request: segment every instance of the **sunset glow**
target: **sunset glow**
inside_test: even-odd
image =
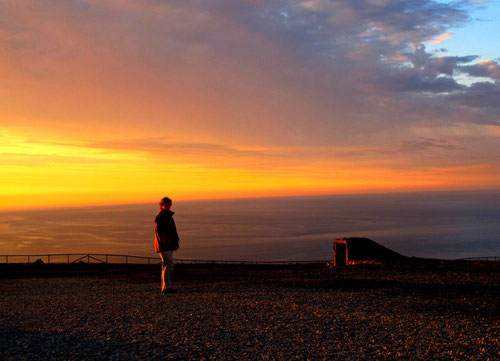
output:
[[[321,194],[430,190],[495,189],[500,183],[500,101],[500,67],[497,61],[475,53],[453,53],[453,42],[479,9],[477,4],[460,5],[425,0],[421,5],[403,4],[422,17],[399,16],[391,1],[359,1],[358,6],[336,1],[249,2],[173,1],[83,1],[64,2],[28,1],[0,1],[0,77],[0,209],[142,202],[154,202],[165,194],[177,200]]]

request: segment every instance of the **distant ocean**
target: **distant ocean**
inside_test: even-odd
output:
[[[181,249],[175,254],[176,258],[224,260],[325,260],[332,258],[332,240],[344,236],[364,236],[407,256],[453,259],[476,256],[500,256],[500,191],[485,192],[437,192],[293,197],[174,202],[172,209],[181,239]],[[6,212],[0,212],[0,254],[69,253],[109,253],[153,256],[153,221],[157,211],[157,204],[128,205]]]

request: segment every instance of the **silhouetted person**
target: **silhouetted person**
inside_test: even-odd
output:
[[[175,293],[176,290],[172,288],[171,275],[174,266],[173,259],[173,252],[179,248],[179,239],[175,224],[173,217],[174,213],[170,209],[172,205],[172,199],[165,197],[159,202],[160,210],[155,219],[155,252],[160,254],[162,261],[161,293]]]

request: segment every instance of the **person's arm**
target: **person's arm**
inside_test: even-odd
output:
[[[172,249],[175,250],[179,249],[179,238],[176,227],[175,222],[173,218],[171,218],[169,237],[171,241]]]
[[[155,220],[155,230],[158,241],[160,243],[163,245],[167,242],[167,234],[165,225],[165,221],[164,217],[158,216],[157,216]]]

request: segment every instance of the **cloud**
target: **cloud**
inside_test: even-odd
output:
[[[267,150],[263,150],[241,149],[231,146],[213,143],[176,143],[175,141],[158,138],[143,138],[141,139],[136,139],[109,141],[87,144],[86,147],[95,148],[114,149],[118,149],[136,151],[145,151],[156,155],[161,154],[175,153],[185,155],[196,156],[201,154],[206,155],[214,155],[232,157],[244,157],[248,156],[271,157],[277,155]]]
[[[459,69],[461,72],[466,73],[472,76],[479,77],[484,77],[493,79],[500,80],[500,67],[498,63],[494,61],[490,60],[481,60],[477,64],[465,66],[460,66]]]
[[[424,44],[443,42],[456,28],[471,22],[471,11],[481,6],[469,1],[447,2],[427,0],[345,0],[195,1],[128,0],[124,1],[27,1],[21,3],[0,1],[0,66],[4,82],[0,89],[5,105],[0,111],[0,125],[15,122],[71,135],[76,143],[88,147],[145,152],[157,156],[174,155],[192,160],[197,158],[220,164],[224,158],[240,159],[242,163],[266,160],[267,164],[308,162],[312,159],[336,159],[352,147],[370,150],[392,141],[392,149],[408,155],[410,149],[425,149],[430,152],[459,151],[467,139],[456,139],[453,133],[436,138],[414,138],[413,129],[423,127],[441,129],[459,124],[498,125],[499,64],[494,60],[480,61],[481,54],[445,54],[428,50]],[[489,155],[473,149],[485,159],[496,156],[494,151]]]
[[[450,143],[446,140],[426,137],[419,137],[411,140],[405,140],[402,145],[399,149],[399,151],[404,152],[410,152],[423,151],[431,149],[439,149],[453,151],[466,149],[462,146],[458,146]]]
[[[182,143],[176,142],[175,138],[138,138],[134,139],[106,141],[86,144],[84,148],[101,149],[106,152],[123,151],[130,153],[145,153],[150,160],[161,163],[166,161],[170,164],[187,164],[205,167],[248,167],[256,169],[263,169],[271,167],[278,168],[282,166],[296,165],[307,160],[307,155],[301,153],[299,148],[273,147],[255,147],[235,146],[217,143]],[[291,155],[295,155],[295,160],[290,159]]]
[[[408,60],[412,65],[412,70],[416,72],[420,72],[426,75],[426,76],[435,77],[443,74],[451,77],[457,69],[458,65],[469,63],[477,59],[478,55],[458,56],[435,56],[427,52],[424,45],[420,45],[414,52],[408,55]]]
[[[449,96],[449,99],[455,103],[469,107],[482,110],[486,113],[492,111],[492,122],[496,124],[500,125],[500,115],[498,111],[500,108],[500,85],[498,82],[494,83],[488,82],[477,82],[468,87],[466,91],[461,92]]]
[[[429,41],[429,43],[433,45],[437,45],[445,41],[450,39],[453,35],[453,33],[451,32],[446,32],[442,33],[437,36]]]
[[[271,134],[280,134],[290,141],[319,137],[325,132],[309,126],[310,119],[317,119],[318,125],[331,119],[332,107],[351,123],[357,121],[369,106],[374,117],[385,117],[369,100],[376,91],[445,93],[464,90],[453,77],[458,65],[475,60],[475,55],[460,57],[437,57],[425,50],[423,44],[471,20],[467,12],[473,5],[463,2],[448,4],[429,0],[373,1],[362,0],[235,2],[201,1],[168,2],[135,0],[104,2],[78,0],[70,3],[48,2],[49,6],[43,7],[37,2],[27,2],[28,6],[3,5],[2,33],[12,41],[21,38],[22,44],[10,47],[11,65],[24,73],[59,80],[58,88],[71,81],[76,87],[64,89],[72,94],[73,109],[81,107],[84,100],[94,112],[93,118],[139,118],[145,102],[153,114],[145,126],[160,125],[159,113],[164,111],[196,128],[208,123],[206,131],[227,131],[232,134],[241,127],[252,138],[258,138],[258,131],[245,125],[250,121]],[[109,104],[105,109],[89,93],[97,88]],[[192,110],[193,105],[207,110],[205,114],[219,114],[209,117]],[[386,101],[399,103],[391,94],[384,94]],[[302,115],[289,108],[290,103],[301,109]],[[83,95],[77,91],[84,84],[88,88]],[[297,129],[301,136],[289,129]]]
[[[380,83],[388,90],[399,92],[411,91],[414,92],[432,92],[436,93],[451,92],[465,88],[464,86],[457,83],[453,78],[444,76],[438,77],[430,77],[411,71],[401,71],[397,73],[387,74],[382,78],[380,78]]]

